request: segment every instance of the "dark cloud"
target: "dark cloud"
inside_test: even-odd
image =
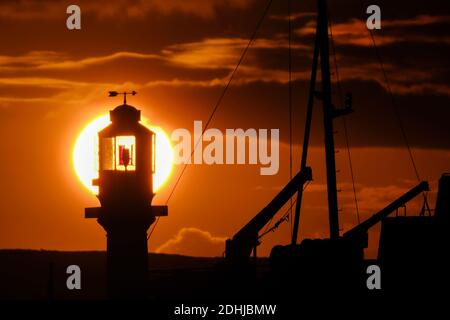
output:
[[[193,117],[206,119],[245,46],[265,3],[257,1],[217,1],[163,6],[161,1],[118,1],[113,4],[81,2],[83,13],[83,29],[79,32],[68,32],[64,26],[65,12],[59,17],[62,1],[46,2],[2,2],[3,15],[20,16],[20,23],[4,20],[9,32],[1,31],[5,50],[0,55],[0,102],[3,107],[25,104],[91,104],[110,88],[135,87],[155,112],[179,114],[188,108]],[[448,5],[442,1],[428,1],[426,6],[403,1],[379,1],[382,10],[382,30],[374,32],[394,96],[394,100],[413,146],[449,148],[450,134],[446,121],[450,117],[449,104],[450,88],[448,83],[450,46],[447,38],[449,23]],[[364,25],[365,9],[369,3],[345,0],[330,3],[338,68],[343,91],[353,91],[356,112],[348,118],[353,142],[357,146],[389,145],[403,145],[384,79]],[[258,127],[281,128],[282,139],[287,139],[287,21],[287,2],[274,2],[256,40],[248,52],[213,123],[220,127]],[[312,36],[315,1],[293,2],[293,25],[297,32],[292,44],[295,123],[299,129],[303,126],[308,80],[310,72]],[[317,107],[313,142],[318,144],[322,142],[320,111]],[[179,121],[173,116],[173,124],[189,125],[195,118],[185,117]],[[340,106],[340,94],[334,84],[335,105]],[[46,18],[40,14],[48,6],[49,10]],[[192,12],[194,4],[199,12]],[[337,78],[333,69],[333,82]],[[100,4],[106,7],[103,13]]]
[[[104,0],[90,1],[82,0],[76,3],[83,10],[82,12],[95,15],[99,20],[122,19],[141,19],[148,18],[155,14],[168,15],[178,13],[209,19],[216,17],[218,11],[224,8],[229,8],[237,10],[241,10],[250,6],[254,0],[215,0],[211,1],[195,0],[186,1],[180,0],[173,0],[169,2],[162,0],[117,0],[113,2]],[[31,0],[3,1],[0,5],[0,16],[5,19],[34,20],[39,20],[56,19],[65,9],[68,5],[66,1],[58,0],[37,1]]]

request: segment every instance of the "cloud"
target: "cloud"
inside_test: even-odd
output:
[[[154,54],[148,54],[133,52],[116,52],[105,56],[89,57],[77,60],[71,60],[68,54],[62,52],[48,51],[31,51],[23,55],[17,56],[0,56],[0,71],[23,70],[50,70],[73,69],[77,69],[87,67],[94,65],[109,63],[116,60],[128,58],[131,59],[159,59],[161,56]]]
[[[303,18],[307,18],[316,17],[317,13],[315,12],[299,12],[295,13],[292,13],[291,16],[291,21],[297,20]],[[289,16],[287,15],[270,15],[269,17],[270,19],[275,20],[287,21],[289,20]]]
[[[74,86],[81,87],[79,86],[85,87],[89,87],[96,84],[93,83],[67,80],[53,78],[37,77],[13,77],[11,78],[0,78],[0,85],[19,86],[30,86],[42,88],[47,88],[68,89],[76,87]],[[110,86],[111,84],[104,83],[103,86]]]
[[[395,84],[391,85],[392,91],[398,94],[406,95],[411,94],[419,95],[434,94],[441,95],[450,96],[450,86],[443,84],[426,84],[422,83],[420,84],[405,85]]]
[[[183,68],[190,69],[227,69],[225,76],[216,76],[199,79],[180,79],[175,76],[171,79],[155,79],[142,84],[145,87],[157,87],[166,86],[207,87],[224,86],[229,79],[229,75],[240,55],[248,40],[244,39],[221,39],[208,39],[195,43],[182,44],[170,46],[159,54],[132,52],[116,52],[102,56],[87,57],[76,60],[64,52],[44,51],[31,51],[22,55],[14,56],[0,56],[0,72],[10,75],[13,71],[27,74],[48,71],[64,71],[86,69],[88,72],[90,67],[115,63],[121,60],[158,60],[160,65],[164,63],[168,66],[178,69]],[[239,76],[235,78],[234,85],[243,85],[255,82],[269,82],[288,83],[288,71],[260,67],[257,62],[251,61],[240,67]],[[61,79],[41,77],[14,77],[0,78],[0,85],[7,85],[49,87],[69,89],[74,86],[78,87],[96,84]],[[267,50],[286,47],[285,40],[275,39],[277,40],[261,39],[254,43],[254,48]],[[309,72],[293,72],[292,80],[307,79]],[[60,77],[70,78],[70,74],[64,73]],[[101,87],[114,85],[110,83],[106,84]]]
[[[209,19],[214,18],[219,10],[224,7],[227,7],[235,9],[244,9],[249,7],[254,1],[252,0],[216,0],[212,1],[198,0],[192,0],[188,1],[182,0],[173,0],[169,1],[163,0],[141,0],[139,2],[139,6],[135,6],[136,11],[139,10],[149,11],[154,10],[164,14],[170,14],[175,12],[194,15]]]
[[[20,94],[10,93],[7,95],[3,94],[0,98],[0,105],[3,107],[8,107],[15,104],[20,105],[42,103],[62,105],[76,105],[85,104],[99,96],[104,96],[106,92],[112,88],[119,90],[130,88],[140,89],[144,86],[132,82],[114,83],[73,81],[55,78],[37,77],[11,77],[9,78],[0,78],[0,89],[6,88],[9,89],[13,87],[22,88],[22,92],[26,92],[26,94]],[[51,91],[46,96],[34,96],[32,92],[29,92],[31,88],[44,89],[55,89],[55,92]]]
[[[195,42],[172,45],[163,50],[164,59],[174,65],[192,69],[233,70],[248,41],[242,38],[209,38]],[[238,75],[234,80],[233,85],[243,85],[256,82],[287,84],[289,78],[287,69],[264,65],[277,58],[277,51],[287,50],[288,46],[287,40],[282,37],[270,39],[257,39],[252,45],[243,64],[239,68]],[[407,95],[412,94],[427,94],[450,95],[450,86],[442,83],[431,83],[434,77],[438,76],[440,70],[424,69],[417,66],[409,66],[407,70],[403,67],[385,62],[384,67],[389,76],[392,91],[397,94]],[[361,80],[374,81],[384,88],[385,82],[379,64],[353,60],[352,54],[344,58],[338,54],[337,58],[341,80]],[[370,41],[364,24],[354,19],[351,24],[342,24],[337,31],[338,36],[345,44],[349,41],[360,46],[363,41]],[[204,80],[196,82],[187,82],[188,85],[212,86],[226,83],[228,76],[224,77]],[[310,69],[308,64],[306,69],[300,66],[292,74],[292,81],[308,80],[310,76]],[[311,47],[298,42],[291,45],[295,53],[301,53],[307,58],[311,52]],[[411,19],[410,24],[430,23],[443,20],[442,16],[440,19]],[[396,42],[396,39],[385,36],[381,38],[383,44]],[[267,60],[260,60],[258,56],[265,56]],[[406,20],[398,24],[406,24]],[[363,45],[370,45],[364,42]]]
[[[429,43],[443,43],[450,44],[450,37],[444,37],[438,34],[434,35],[427,34],[423,35],[413,31],[408,31],[409,28],[428,26],[440,24],[450,24],[450,16],[438,16],[420,15],[413,18],[393,20],[382,20],[382,32],[376,32],[376,42],[378,46],[382,46],[402,42]],[[364,21],[353,18],[345,22],[332,24],[332,32],[335,43],[339,45],[349,45],[369,47],[373,45]],[[295,33],[300,36],[311,36],[315,34],[316,21],[310,21],[303,26],[297,29]],[[397,32],[391,32],[388,34],[384,31],[394,31],[401,28],[401,33]]]
[[[413,18],[394,20],[387,20],[382,22],[384,26],[389,27],[408,26],[406,27],[417,26],[422,26],[434,24],[446,23],[450,23],[450,16],[439,16],[423,15],[419,15]]]
[[[0,56],[0,71],[9,70],[28,69],[33,67],[37,67],[58,61],[62,61],[68,57],[65,53],[52,51],[30,51],[22,55],[12,56],[5,56],[7,55]]]
[[[111,63],[121,59],[135,59],[139,60],[156,59],[193,68],[233,68],[237,58],[237,54],[226,54],[227,50],[231,52],[233,47],[239,47],[240,40],[235,42],[228,39],[211,39],[204,42],[205,47],[187,44],[182,53],[175,53],[167,51],[162,55],[133,52],[116,52],[105,56],[89,57],[77,60],[70,59],[67,54],[59,52],[43,51],[32,51],[20,56],[0,56],[0,71],[20,70],[24,71],[43,70],[67,70],[85,68],[96,65]],[[242,65],[239,70],[239,79],[236,79],[235,84],[245,84],[259,81],[284,83],[288,81],[288,70],[267,69],[254,65]],[[362,66],[343,67],[340,71],[344,79],[355,79],[374,80],[382,84],[383,82],[378,71],[379,67],[377,64],[366,64]],[[208,87],[210,86],[225,85],[227,77],[198,80],[181,80],[176,78],[169,80],[158,80],[147,82],[146,86],[179,86],[183,85]],[[44,85],[49,82],[53,83],[58,87],[67,87],[76,83],[66,80],[34,78],[9,78],[1,78],[0,84],[21,85]],[[429,72],[409,70],[407,75],[403,72],[395,74],[393,80],[405,81],[412,79],[423,81],[428,80],[431,76]],[[277,41],[263,41],[256,43],[258,48],[277,48],[281,46]],[[309,70],[293,72],[292,80],[306,80],[309,76]],[[214,45],[222,44],[211,50],[217,52],[209,54],[208,44]],[[394,67],[389,65],[384,66],[389,71],[393,71]],[[431,85],[420,85],[425,88]],[[185,47],[183,44],[177,47]],[[189,49],[192,45],[191,52]]]
[[[155,87],[206,87],[204,88],[210,87],[223,86],[226,84],[227,78],[217,78],[202,80],[186,80],[176,78],[169,80],[158,80],[150,81],[144,84],[144,87],[152,88]]]
[[[224,8],[230,8],[240,10],[248,8],[255,0],[173,0],[169,1],[163,0],[117,0],[113,1],[103,0],[89,1],[85,0],[81,0],[76,3],[81,9],[82,14],[91,14],[100,19],[108,19],[145,18],[156,13],[166,15],[178,13],[196,16],[206,19],[212,19],[218,14],[216,13]],[[60,18],[66,16],[66,7],[70,4],[66,1],[60,0],[36,1],[32,0],[10,0],[0,2],[0,16],[2,19],[29,20],[43,20]]]
[[[84,67],[111,62],[115,60],[126,58],[137,59],[156,59],[161,58],[157,55],[153,54],[147,54],[132,52],[118,52],[105,56],[87,58],[76,61],[66,61],[58,62],[40,66],[40,69],[71,69]]]
[[[388,76],[392,93],[400,95],[414,95],[433,94],[437,95],[450,96],[450,86],[443,83],[433,83],[433,79],[438,77],[441,71],[432,69],[424,70],[418,66],[413,66],[406,68],[395,64],[384,63],[384,68]],[[386,88],[386,84],[379,64],[375,63],[351,63],[351,58],[344,59],[338,55],[337,58],[339,69],[340,80],[344,81],[355,80],[372,81],[379,84],[381,88]]]
[[[222,69],[234,69],[238,60],[248,43],[249,39],[239,38],[208,38],[200,41],[173,45],[167,48],[163,51],[170,62],[193,68]],[[264,38],[254,40],[251,46],[251,50],[255,50],[260,49],[264,50],[283,49],[287,49],[289,45],[287,39],[279,38],[270,39]],[[308,46],[297,43],[291,45],[292,50],[304,49],[308,49]]]
[[[0,55],[0,62],[0,86],[8,89],[12,86],[44,87],[68,91],[64,98],[76,100],[76,95],[93,96],[89,93],[123,85],[99,76],[107,73],[101,72],[112,65],[120,65],[122,71],[133,70],[137,66],[145,65],[150,70],[156,69],[160,72],[152,72],[149,79],[140,74],[141,79],[135,81],[134,88],[176,87],[193,87],[206,88],[224,86],[249,40],[238,36],[236,37],[201,38],[197,41],[183,42],[168,45],[154,50],[130,51],[113,51],[104,55],[75,58],[68,53],[48,50],[32,51],[19,55]],[[242,86],[253,83],[265,83],[286,84],[289,78],[287,68],[283,64],[288,46],[286,33],[272,37],[256,39],[233,81],[233,85]],[[393,93],[403,95],[432,95],[450,96],[450,86],[446,83],[436,83],[436,79],[444,79],[445,71],[441,68],[428,68],[416,63],[405,66],[388,60],[384,64]],[[376,40],[379,45],[386,45],[407,39],[426,42],[437,41],[448,43],[445,37],[432,34],[425,37],[418,32],[408,32],[407,28],[435,25],[449,22],[450,16],[419,15],[411,18],[396,20],[383,20],[383,28],[394,30],[400,28],[407,31],[400,33],[377,33]],[[340,55],[340,48],[337,57],[341,81],[366,80],[384,88],[385,84],[378,64],[362,60],[358,52],[352,52]],[[359,46],[369,46],[370,42],[364,22],[356,19],[351,19],[334,25],[333,30],[335,41],[339,44],[349,44]],[[137,1],[131,7],[127,1],[119,1],[109,5],[104,4],[105,15],[112,15],[120,8],[148,8],[142,10],[159,10],[167,13],[177,10],[188,12],[197,1],[181,4],[178,9],[175,8],[176,1],[164,5],[162,1],[154,0],[149,2]],[[292,75],[292,81],[304,81],[309,79],[310,75],[309,63],[311,52],[310,44],[295,38],[292,45],[296,68]],[[35,1],[1,2],[0,7],[10,11],[42,13],[48,2],[52,8],[61,1],[54,1],[44,2]],[[199,5],[214,10],[221,6],[227,6],[235,8],[245,8],[252,1],[224,0],[222,1],[200,1]],[[314,22],[310,21],[297,31],[299,36],[311,35],[314,31]],[[2,101],[6,103],[14,103],[31,97],[19,97],[9,90],[10,97],[3,96]],[[96,2],[80,3],[88,11],[100,10]],[[83,78],[83,72],[91,73],[97,77],[99,82],[92,81],[88,84]],[[312,17],[311,11],[293,14],[294,19]],[[278,20],[284,17],[274,15],[271,19]],[[80,71],[72,76],[71,70]],[[160,9],[147,9],[153,6]],[[73,88],[77,89],[75,94]]]
[[[197,228],[190,227],[188,228],[183,228],[171,239],[156,249],[156,253],[165,253],[178,254],[192,256],[221,256],[225,248],[225,238],[213,236],[209,232],[201,230]]]

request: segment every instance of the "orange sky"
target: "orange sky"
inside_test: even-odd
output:
[[[84,219],[84,208],[98,205],[97,199],[86,190],[77,179],[72,166],[72,150],[77,137],[86,124],[116,106],[119,101],[105,97],[109,90],[137,90],[139,94],[128,102],[142,110],[145,117],[168,132],[180,127],[191,129],[194,120],[206,120],[262,11],[264,3],[250,0],[185,1],[153,1],[79,2],[82,12],[82,31],[68,31],[65,27],[65,1],[44,2],[20,1],[3,1],[0,6],[0,137],[2,144],[0,163],[0,248],[21,248],[71,250],[98,250],[106,248],[104,230],[92,219]],[[233,235],[276,194],[289,179],[287,81],[286,2],[280,1],[274,5],[210,127],[221,128],[279,128],[282,141],[280,170],[277,176],[259,176],[259,166],[189,166],[169,205],[169,217],[162,218],[149,243],[150,250],[195,255],[221,255],[224,249],[224,239]],[[412,3],[406,11],[396,10],[396,5],[383,1],[384,28],[376,33],[394,94],[422,179],[429,179],[434,190],[441,173],[450,170],[449,97],[447,54],[450,42],[448,36],[440,34],[443,25],[448,27],[450,16],[440,9],[440,1],[430,1],[425,8]],[[365,31],[360,7],[344,10],[344,5],[332,7],[337,58],[343,88],[353,92],[356,113],[348,117],[350,139],[361,217],[367,217],[406,191],[417,182],[386,92],[381,74]],[[299,1],[295,6],[293,50],[295,169],[299,164],[311,51],[314,1]],[[302,237],[325,237],[328,231],[320,112],[316,111],[309,165],[313,167],[314,182],[306,189],[300,229]],[[356,219],[341,120],[336,121],[337,160],[342,227],[344,231],[356,224]],[[265,237],[259,253],[267,255],[274,244],[287,243],[290,237],[289,223],[285,223],[275,232]],[[154,204],[163,204],[181,168],[177,165],[170,181],[156,197]],[[376,252],[376,229],[371,238],[371,256]],[[435,193],[430,194],[432,206]]]

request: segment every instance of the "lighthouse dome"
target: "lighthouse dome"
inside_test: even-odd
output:
[[[139,122],[141,119],[141,115],[140,110],[139,110],[132,106],[127,104],[123,104],[118,106],[110,112],[110,120],[113,122]]]

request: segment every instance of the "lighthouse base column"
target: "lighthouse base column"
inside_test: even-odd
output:
[[[107,233],[107,271],[108,297],[112,299],[136,299],[146,298],[148,277],[148,258],[147,235],[147,229],[144,230],[141,226],[137,227],[118,227],[108,228]]]
[[[122,207],[107,207],[85,208],[85,218],[96,218],[98,223],[103,227],[107,234],[107,286],[108,298],[113,299],[142,299],[148,296],[147,286],[149,273],[147,237],[147,232],[149,228],[155,221],[157,216],[168,216],[168,211],[167,206],[157,206],[141,207],[126,206]]]

